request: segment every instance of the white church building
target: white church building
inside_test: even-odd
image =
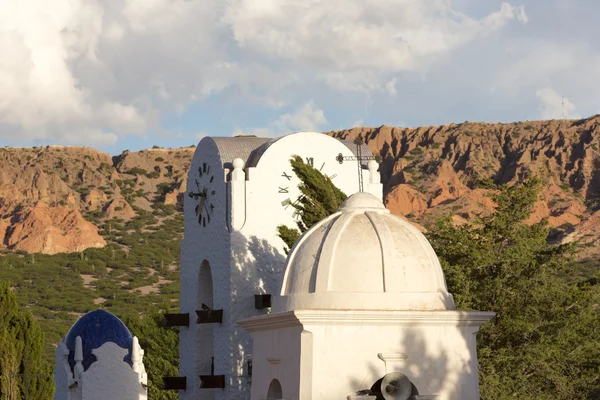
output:
[[[368,399],[401,400],[418,399],[479,400],[476,337],[479,326],[494,317],[494,313],[456,311],[437,256],[425,236],[405,219],[391,215],[382,202],[382,187],[378,166],[367,147],[314,132],[300,132],[274,139],[251,137],[204,137],[197,146],[189,172],[184,207],[184,237],[181,244],[180,314],[166,314],[168,325],[180,327],[179,376],[163,378],[166,390],[178,390],[181,400],[251,400],[274,399],[301,400]],[[56,348],[55,400],[86,400],[105,399],[146,400],[147,379],[138,342],[116,316],[98,309],[80,318]],[[298,180],[289,163],[295,154],[328,176],[348,197],[336,213],[317,223],[300,237],[286,257],[284,242],[278,236],[277,226],[296,227],[293,204],[299,197]]]
[[[442,399],[463,400],[479,398],[475,335],[480,325],[493,317],[493,313],[456,311],[437,257],[423,234],[406,221],[389,213],[382,204],[382,186],[377,163],[371,160],[368,148],[313,132],[300,132],[274,139],[251,137],[204,137],[198,145],[190,168],[184,205],[185,227],[181,250],[181,313],[169,315],[170,324],[180,326],[180,376],[165,379],[166,387],[179,390],[180,399],[315,399],[379,398],[392,399]],[[277,236],[277,227],[282,224],[295,228],[295,217],[289,203],[299,199],[298,181],[289,164],[295,154],[328,176],[348,196],[359,191],[359,180],[363,180],[363,192],[349,197],[338,212],[315,225],[298,240],[286,260],[283,241]]]

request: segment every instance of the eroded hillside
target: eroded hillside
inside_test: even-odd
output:
[[[426,225],[433,216],[450,213],[456,223],[462,223],[482,212],[492,212],[489,183],[510,183],[527,176],[536,175],[542,179],[544,186],[543,196],[537,203],[531,222],[546,218],[554,230],[554,237],[560,241],[581,240],[587,244],[582,256],[600,254],[595,245],[600,237],[600,115],[581,120],[532,121],[515,123],[466,123],[414,128],[401,128],[386,126],[371,128],[364,127],[327,133],[338,138],[363,137],[373,152],[382,155],[381,171],[387,207],[395,214],[402,215],[421,225]],[[52,254],[105,246],[105,240],[98,231],[99,224],[112,219],[129,220],[143,210],[177,206],[185,189],[185,178],[195,148],[169,149],[151,149],[138,152],[126,152],[116,157],[88,148],[78,147],[47,146],[35,148],[0,148],[0,248]]]
[[[489,196],[489,184],[510,183],[527,176],[536,175],[544,182],[543,194],[530,218],[532,222],[546,218],[555,231],[555,237],[561,241],[580,239],[587,244],[582,255],[597,255],[596,244],[600,236],[600,115],[581,120],[561,120],[508,123],[466,123],[414,128],[400,128],[385,126],[374,128],[358,128],[327,133],[335,137],[349,139],[362,136],[373,152],[382,155],[381,169],[386,205],[393,213],[403,215],[414,221],[424,224],[434,216],[451,213],[456,223],[461,223],[472,218],[481,212],[491,212],[493,208]]]
[[[116,157],[86,147],[46,146],[29,148],[0,148],[0,249],[21,250],[32,253],[53,254],[63,252],[76,252],[95,247],[104,247],[106,242],[99,232],[97,226],[100,222],[113,219],[126,221],[137,215],[137,210],[151,211],[153,207],[176,206],[181,192],[185,191],[185,179],[194,148],[168,149],[151,149],[138,152],[125,152]]]

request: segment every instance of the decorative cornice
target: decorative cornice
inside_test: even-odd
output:
[[[494,317],[496,313],[490,312],[466,311],[395,311],[363,310],[356,311],[350,310],[297,310],[252,317],[236,322],[250,332],[255,331],[293,327],[301,327],[309,325],[368,325],[377,326],[390,325],[415,326],[471,326],[478,327]]]

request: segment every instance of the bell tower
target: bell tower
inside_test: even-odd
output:
[[[252,367],[252,337],[234,322],[241,319],[270,313],[271,295],[279,293],[285,262],[284,242],[277,236],[277,226],[283,224],[295,228],[295,217],[289,204],[299,198],[298,179],[293,172],[289,160],[294,155],[299,155],[308,163],[330,177],[335,185],[348,195],[358,191],[357,164],[353,162],[339,162],[336,158],[341,154],[347,161],[357,156],[357,146],[350,141],[342,141],[316,132],[300,132],[274,139],[253,137],[204,137],[197,146],[187,180],[187,194],[184,201],[184,236],[181,246],[181,271],[180,314],[167,315],[168,323],[180,327],[180,376],[165,378],[165,388],[179,390],[181,399],[249,399]],[[365,191],[381,199],[382,187],[376,163],[369,163],[367,158],[357,160]],[[371,156],[367,146],[361,145],[361,158]]]
[[[288,256],[280,294],[273,297],[273,312],[268,315],[256,316],[240,321],[240,325],[253,334],[253,360],[254,370],[251,400],[261,400],[266,398],[304,400],[329,399],[366,399],[404,400],[429,399],[454,400],[479,399],[479,392],[475,335],[481,325],[494,316],[491,312],[457,311],[451,294],[447,290],[444,274],[436,254],[423,234],[408,222],[390,214],[378,198],[368,193],[356,193],[344,201],[339,211],[318,222],[298,239]],[[277,389],[277,397],[269,397],[273,392]]]

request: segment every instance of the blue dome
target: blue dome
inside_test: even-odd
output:
[[[131,366],[131,358],[132,336],[129,330],[121,320],[107,311],[99,309],[88,313],[80,318],[71,328],[66,337],[66,346],[70,350],[69,357],[69,363],[72,369],[75,365],[74,357],[76,341],[76,337],[80,336],[82,340],[83,356],[83,365],[85,371],[93,363],[97,358],[92,354],[92,350],[99,348],[105,343],[112,342],[116,344],[120,347],[128,350],[128,354],[124,357],[124,361],[128,362]]]

